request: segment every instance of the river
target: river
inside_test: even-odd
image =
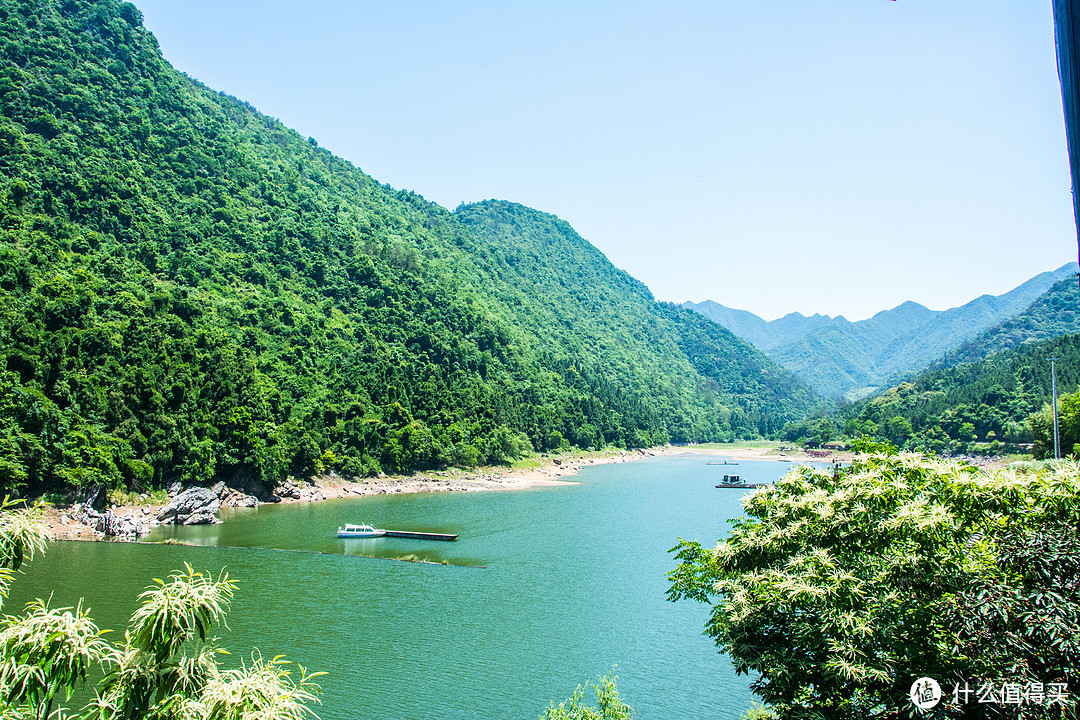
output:
[[[240,583],[220,642],[239,660],[258,647],[267,658],[281,653],[313,670],[323,670],[320,715],[324,720],[536,718],[550,702],[566,699],[577,685],[615,669],[621,696],[642,720],[738,718],[752,702],[747,676],[738,677],[702,630],[709,608],[689,601],[667,603],[665,574],[675,566],[669,550],[682,537],[711,544],[727,533],[729,519],[739,516],[745,491],[714,488],[724,473],[737,472],[750,482],[775,480],[792,466],[781,462],[742,462],[739,467],[710,466],[702,455],[680,455],[583,468],[575,485],[504,492],[385,495],[233,510],[222,525],[157,529],[149,539],[177,536],[199,547],[121,543],[57,542],[16,580],[3,610],[14,613],[28,599],[54,592],[53,605],[72,605],[85,596],[98,623],[121,633],[142,589],[186,563],[216,574],[223,568]],[[334,529],[347,522],[367,522],[385,528],[459,533],[459,541],[448,543],[401,539],[337,540]],[[409,554],[447,565],[404,562],[388,559]]]

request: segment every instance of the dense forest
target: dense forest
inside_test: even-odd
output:
[[[784,440],[818,444],[864,436],[906,448],[948,453],[1034,452],[1040,458],[1052,453],[1052,435],[1048,436],[1043,415],[1051,400],[1051,357],[1055,357],[1059,400],[1080,386],[1080,315],[1076,313],[1080,290],[1075,274],[1058,281],[1020,313],[1000,323],[948,353],[920,373],[910,377],[877,396],[842,405],[832,414],[786,425],[780,435]],[[1073,264],[1056,272],[1076,270]],[[1080,424],[1078,420],[1076,441],[1080,443]],[[1071,452],[1072,441],[1065,450]]]
[[[350,475],[504,461],[531,450],[721,440],[770,434],[816,409],[812,393],[759,352],[689,311],[657,303],[644,286],[618,270],[559,219],[511,203],[487,202],[448,211],[414,194],[387,187],[240,100],[213,91],[169,67],[133,5],[112,0],[0,1],[0,399],[0,486],[120,484],[140,488],[175,480],[199,482],[245,474],[271,482],[332,471]]]
[[[787,425],[781,434],[785,439],[819,444],[842,438],[868,437],[892,443],[901,448],[928,450],[951,454],[1029,451],[1036,437],[1033,433],[1032,415],[1040,413],[1051,397],[1051,357],[1056,358],[1057,387],[1060,397],[1080,386],[1080,333],[1048,340],[1025,343],[982,360],[924,372],[876,397],[845,405],[834,415]],[[1046,445],[1043,439],[1038,455],[1044,455]]]

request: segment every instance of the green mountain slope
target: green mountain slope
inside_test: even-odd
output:
[[[908,447],[955,453],[1012,450],[1033,440],[1027,418],[1051,399],[1051,357],[1056,357],[1057,386],[1059,394],[1074,391],[1080,383],[1080,334],[1070,334],[1048,340],[1029,342],[993,355],[984,360],[921,373],[911,381],[890,389],[878,397],[861,401],[842,408],[838,418],[845,434],[852,438],[864,434]]]
[[[962,306],[943,311],[934,311],[910,301],[865,320],[853,323],[842,317],[833,318],[817,315],[810,318],[795,313],[767,323],[751,314],[708,303],[684,303],[719,322],[754,344],[825,396],[859,396],[872,392],[882,385],[919,371],[980,333],[1020,313],[1057,281],[1076,274],[1077,264],[1070,263],[1054,271],[1040,274],[1001,296],[984,295]]]
[[[460,207],[454,215],[488,247],[498,253],[498,261],[489,270],[502,281],[504,304],[515,308],[516,322],[533,333],[549,364],[563,366],[569,361],[589,371],[598,386],[638,379],[646,385],[638,389],[623,387],[620,393],[648,391],[671,400],[703,395],[722,404],[720,425],[751,426],[767,435],[779,428],[775,419],[804,413],[817,402],[803,385],[759,351],[723,329],[671,304],[657,304],[646,286],[612,265],[601,253],[555,216],[505,201],[491,201]]]
[[[1022,313],[999,324],[970,341],[964,343],[931,368],[937,368],[983,360],[999,352],[1025,344],[1054,338],[1067,334],[1080,333],[1080,286],[1075,276],[1070,276],[1057,282]]]
[[[134,485],[249,475],[271,481],[333,470],[347,474],[505,460],[529,448],[714,440],[765,433],[807,413],[816,402],[809,391],[745,343],[683,311],[657,304],[642,285],[614,268],[561,220],[507,203],[483,203],[451,213],[415,195],[384,186],[253,108],[178,74],[163,59],[134,6],[109,0],[0,4],[0,354],[0,485],[101,482]]]

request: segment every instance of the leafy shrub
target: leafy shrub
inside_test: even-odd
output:
[[[1080,465],[1065,462],[1037,472],[982,471],[958,462],[909,453],[863,454],[845,471],[796,467],[774,486],[754,493],[746,502],[746,515],[734,521],[730,537],[711,550],[682,539],[676,548],[680,564],[671,574],[670,599],[690,598],[713,604],[705,630],[732,659],[737,672],[758,675],[751,687],[781,718],[855,718],[909,713],[908,691],[916,678],[1007,680],[1013,682],[1051,683],[1080,674],[1080,599],[1076,579],[1080,572]],[[965,708],[943,705],[946,716],[963,714]]]

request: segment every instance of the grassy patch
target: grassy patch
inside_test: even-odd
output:
[[[109,502],[115,505],[131,506],[154,505],[163,505],[168,503],[170,499],[166,490],[161,488],[157,488],[143,493],[121,489],[110,490],[107,497]]]

